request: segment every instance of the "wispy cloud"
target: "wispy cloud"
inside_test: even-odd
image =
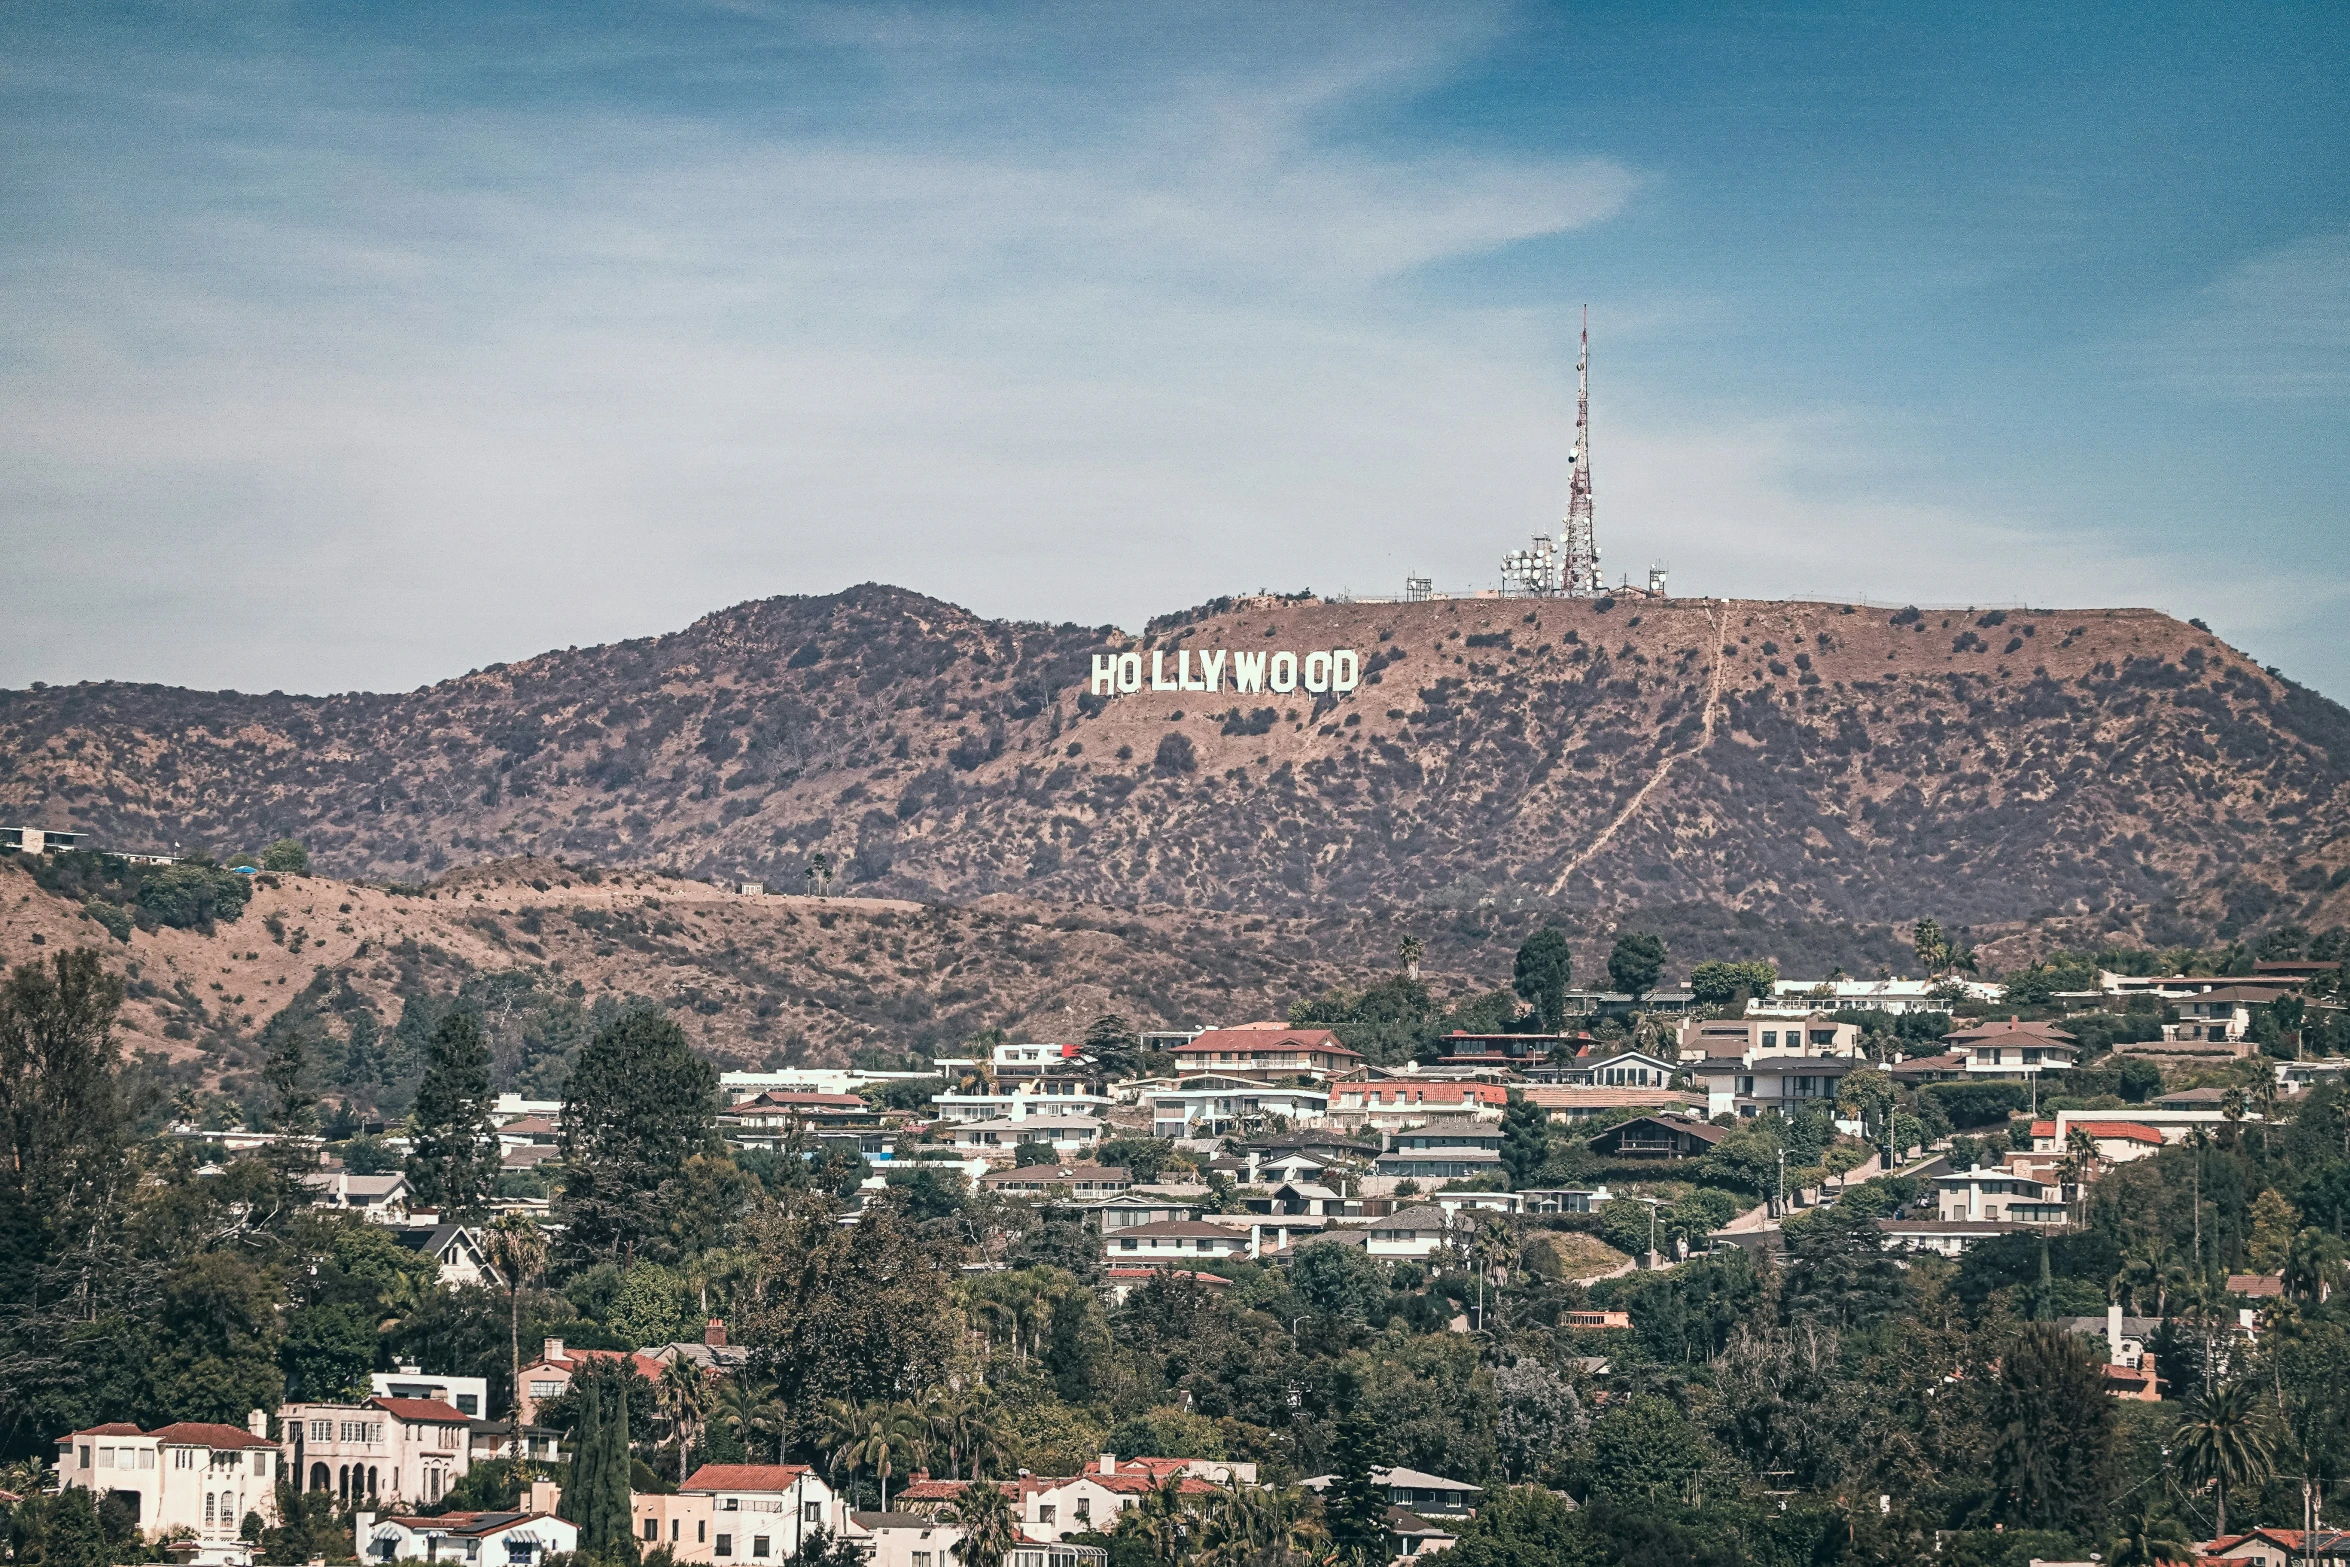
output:
[[[2336,401],[2350,396],[2350,234],[2317,235],[2239,262],[2156,325],[2143,346],[2148,359],[2171,385],[2190,394],[2256,401]]]

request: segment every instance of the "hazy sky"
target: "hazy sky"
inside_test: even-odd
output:
[[[110,677],[253,689],[401,688],[532,651],[666,630],[740,599],[889,580],[1002,616],[1118,623],[1255,587],[1394,593],[1412,568],[1467,590],[1562,509],[1578,306],[1593,313],[1598,526],[1609,579],[1667,561],[1678,593],[2167,607],[2341,699],[2349,696],[2350,6],[2312,5],[1115,5],[225,4],[0,7],[0,537],[10,578],[0,684]]]

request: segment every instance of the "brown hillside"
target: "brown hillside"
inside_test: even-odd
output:
[[[663,638],[545,655],[406,694],[293,699],[103,684],[0,694],[0,814],[41,824],[88,826],[105,842],[249,848],[289,832],[336,874],[415,880],[452,864],[531,853],[797,887],[811,853],[842,863],[841,892],[962,903],[986,896],[1294,914],[1436,905],[1591,911],[1696,907],[1743,919],[1898,922],[1925,911],[1976,924],[2063,913],[2166,940],[2293,917],[2331,923],[2345,894],[2350,715],[2188,625],[2147,610],[1896,614],[1829,603],[1452,600],[1410,605],[1297,603],[1170,616],[1143,645],[1157,650],[1357,648],[1377,669],[1347,697],[1082,696],[1091,652],[1134,644],[1114,631],[997,623],[898,589],[864,587],[837,595],[746,603]]]

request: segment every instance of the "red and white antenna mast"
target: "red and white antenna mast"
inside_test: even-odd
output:
[[[1569,499],[1561,539],[1563,591],[1570,596],[1602,595],[1604,591],[1594,527],[1588,422],[1589,410],[1588,373],[1588,305],[1583,309],[1583,325],[1578,366],[1579,388],[1575,443],[1569,457],[1570,471]]]

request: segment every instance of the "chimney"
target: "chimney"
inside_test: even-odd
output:
[[[557,1336],[544,1339],[542,1357],[547,1362],[559,1362],[565,1358],[565,1341]]]
[[[416,1363],[409,1363],[403,1362],[398,1365],[398,1372],[405,1376],[420,1376],[420,1365]]]
[[[1247,1159],[1247,1184],[1253,1185],[1257,1184],[1260,1154],[1253,1149],[1248,1152]]]
[[[2122,1306],[2117,1302],[2112,1302],[2107,1306],[2105,1334],[2109,1350],[2109,1364],[2122,1364]]]
[[[556,1513],[560,1497],[560,1487],[554,1480],[540,1479],[531,1482],[527,1489],[525,1500],[527,1512],[534,1514],[552,1515]]]
[[[722,1348],[727,1346],[727,1335],[725,1326],[722,1320],[713,1316],[706,1324],[703,1335],[704,1344],[712,1348]]]
[[[367,1538],[377,1517],[374,1512],[359,1512],[353,1515],[355,1552],[363,1562],[367,1557]]]
[[[1116,1474],[1116,1459],[1114,1453],[1105,1452],[1099,1455],[1099,1473],[1106,1476]]]
[[[266,1439],[268,1428],[268,1416],[263,1410],[257,1408],[249,1411],[246,1424],[248,1432],[253,1436]]]

